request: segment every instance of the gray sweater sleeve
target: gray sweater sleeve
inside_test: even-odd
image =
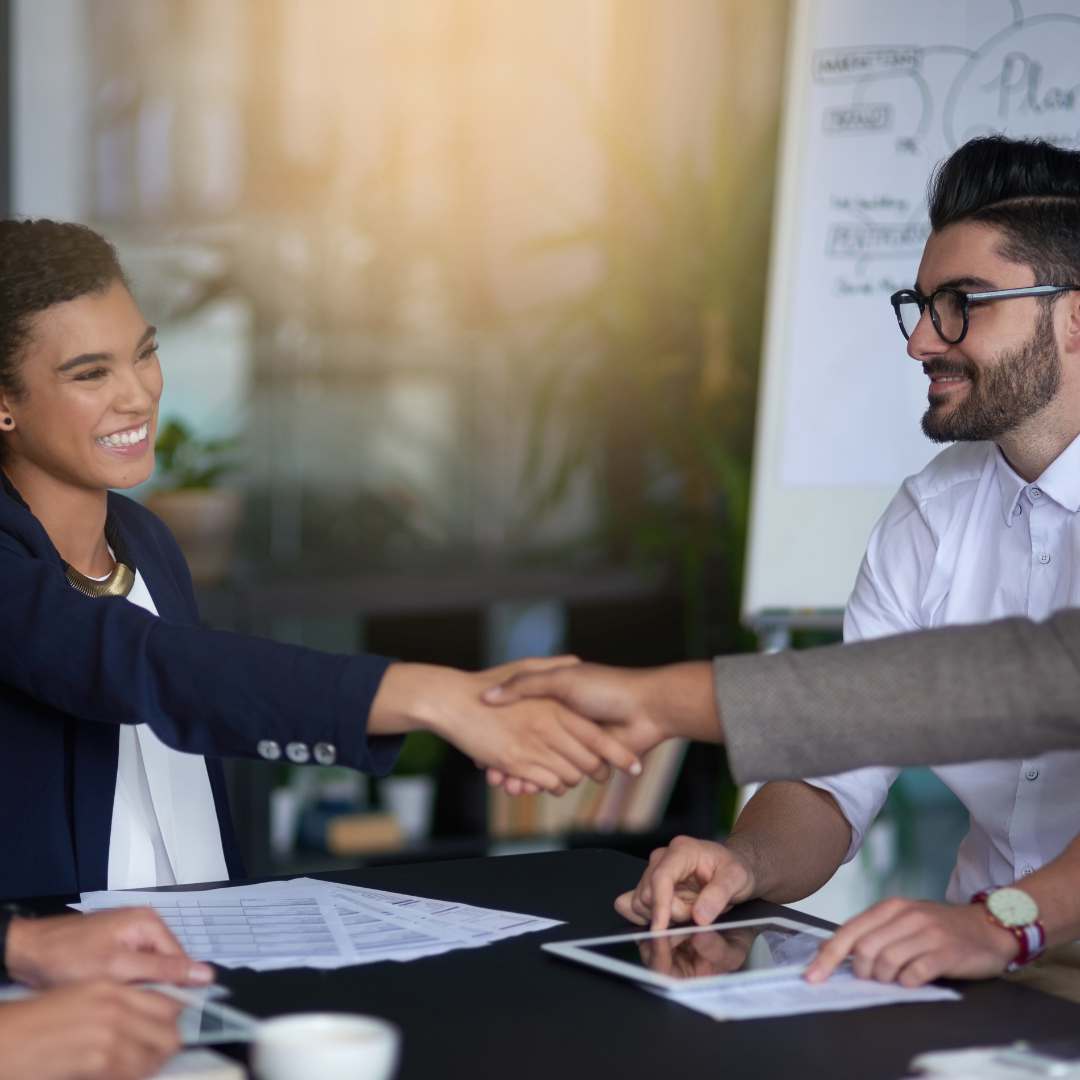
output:
[[[720,657],[714,661],[718,702],[733,774],[738,782],[824,775],[870,765],[944,764],[964,761],[1031,756],[1050,749],[1080,749],[1080,610],[1065,610],[1042,623],[1013,618],[981,626],[952,627],[853,644],[759,656]]]

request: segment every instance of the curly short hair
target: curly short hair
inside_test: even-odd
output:
[[[130,286],[115,249],[103,236],[83,225],[43,219],[30,220],[0,219],[0,388],[16,399],[26,390],[19,373],[20,353],[29,336],[31,316],[52,306],[89,294],[104,293],[117,281]]]
[[[937,232],[956,224],[975,222],[999,229],[1002,234],[1001,254],[1010,261],[1030,266],[1039,284],[1080,285],[1080,151],[1064,149],[1040,139],[1012,139],[998,134],[973,139],[959,148],[935,170],[928,189],[928,207],[931,226]]]

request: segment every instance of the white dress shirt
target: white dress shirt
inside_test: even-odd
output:
[[[110,839],[107,887],[111,890],[225,880],[228,876],[212,790],[203,756],[175,751],[161,742],[147,724],[121,724],[119,756]],[[156,606],[139,572],[127,600],[157,616]]]
[[[1019,478],[994,443],[959,443],[943,451],[919,474],[906,480],[875,528],[845,615],[844,639],[850,642],[943,625],[977,623],[1016,615],[1042,621],[1058,609],[1080,605],[1080,438],[1076,439],[1032,485]],[[1080,751],[1056,751],[1023,760],[995,760],[933,769],[970,811],[970,830],[962,843],[946,895],[948,901],[961,904],[986,887],[1008,885],[1055,859],[1080,831]],[[900,770],[874,767],[807,782],[832,793],[852,826],[852,843],[845,862],[855,856]]]

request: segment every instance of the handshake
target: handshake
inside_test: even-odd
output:
[[[641,770],[640,755],[665,740],[676,736],[711,742],[722,742],[711,665],[704,661],[651,669],[619,669],[581,662],[573,656],[521,660],[474,674],[426,665],[398,663],[389,667],[372,708],[368,729],[371,735],[426,727],[454,744],[487,771],[489,783],[503,786],[510,795],[544,791],[559,795],[588,776],[602,783],[614,767],[636,776]]]

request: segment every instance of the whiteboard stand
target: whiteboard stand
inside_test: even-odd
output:
[[[791,646],[793,632],[797,630],[815,630],[842,631],[844,608],[800,609],[775,608],[762,610],[752,614],[748,620],[758,639],[760,650],[767,654],[779,652]]]

